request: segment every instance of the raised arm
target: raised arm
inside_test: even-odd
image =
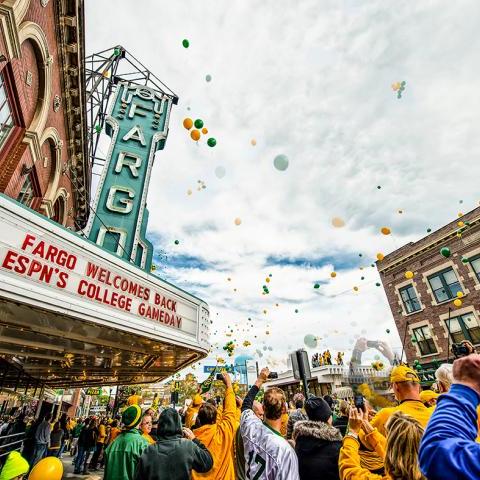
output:
[[[255,398],[263,384],[268,378],[269,372],[269,368],[263,368],[260,373],[254,385],[250,389],[247,394],[243,402],[241,409],[242,412],[253,409],[253,405]]]
[[[448,393],[440,396],[421,442],[419,453],[419,461],[422,472],[431,480],[450,478],[467,479],[480,479],[480,444],[475,442],[478,430],[476,409],[480,402],[480,355],[473,354],[456,360],[453,365],[453,374],[455,382]]]

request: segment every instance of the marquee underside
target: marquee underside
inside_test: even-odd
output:
[[[191,348],[135,334],[90,322],[63,314],[45,310],[36,306],[18,303],[8,299],[0,299],[0,356],[23,371],[24,375],[15,374],[4,375],[0,382],[4,388],[26,387],[32,378],[53,388],[105,385],[125,385],[160,381],[188,365],[204,357],[205,351]]]

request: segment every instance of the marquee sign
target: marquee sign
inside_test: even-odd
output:
[[[105,249],[125,258],[146,271],[150,271],[153,252],[152,244],[145,237],[148,219],[148,211],[146,207],[146,199],[155,152],[164,148],[168,132],[169,117],[173,98],[144,86],[119,82],[106,124],[106,131],[111,137],[111,143],[98,189],[94,208],[95,214],[91,215],[86,229],[90,239]]]
[[[78,305],[78,312],[94,311],[95,318],[103,317],[116,326],[123,324],[131,327],[136,326],[144,333],[151,331],[163,332],[168,335],[179,335],[192,341],[207,342],[208,316],[207,306],[202,301],[122,260],[117,259],[91,242],[18,205],[0,195],[0,220],[2,231],[0,238],[0,297],[7,291],[17,293],[21,291],[28,292],[29,300],[47,301],[52,298],[62,307],[73,311],[73,304]],[[34,223],[21,218],[21,214],[36,219]],[[4,209],[6,203],[12,203]]]

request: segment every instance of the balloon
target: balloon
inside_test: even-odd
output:
[[[462,291],[458,291],[460,292],[457,292],[456,296],[458,297],[456,298],[462,298],[464,297],[464,293]]]
[[[427,233],[430,233],[431,232],[431,228],[427,228]]]
[[[384,254],[380,253],[377,253],[376,257],[378,261],[383,261],[384,258]]]
[[[453,301],[454,306],[458,308],[461,307],[463,302],[458,298]]]
[[[189,41],[188,39],[184,39],[182,42],[182,44],[184,48],[188,48],[189,46]]]
[[[378,187],[377,185],[377,189],[381,189],[381,188],[380,184]]]
[[[336,228],[341,228],[345,226],[345,222],[342,218],[338,217],[333,217],[331,221],[332,225]]]
[[[289,164],[289,161],[287,156],[283,154],[278,154],[274,159],[273,163],[275,168],[280,171],[284,171],[288,168]]]
[[[403,214],[403,210],[398,210],[399,215],[400,214]]]
[[[209,82],[212,80],[212,76],[209,74],[207,74],[205,78],[206,81]]]
[[[298,313],[298,309],[295,309],[295,313]]]
[[[240,218],[234,218],[236,219],[234,221],[235,225],[239,226],[242,222]]]
[[[211,147],[215,147],[217,142],[215,138],[211,137],[210,137],[207,142],[208,146]]]
[[[175,245],[179,245],[180,241],[179,243],[179,240],[176,240],[174,241]]]
[[[317,337],[311,334],[307,334],[306,336],[305,334],[304,341],[305,345],[309,348],[316,348],[318,344],[317,339]]]
[[[405,278],[408,279],[412,279],[414,277],[414,273],[411,271],[406,271],[405,274]]]
[[[204,127],[204,129],[203,127],[201,131],[202,133],[202,134],[206,135],[208,133],[208,129]]]
[[[193,129],[195,130],[192,130],[190,135],[191,137],[194,141],[198,141],[200,139],[201,135],[199,130]]]
[[[215,169],[215,174],[217,178],[222,179],[226,174],[226,169],[222,166],[217,166]]]
[[[264,280],[268,283],[270,282],[270,277],[268,277]]]
[[[195,128],[200,129],[204,126],[204,122],[200,119],[196,119],[194,123]]]
[[[359,289],[356,285],[355,287],[354,285],[353,290],[357,292],[358,290],[359,292]]]
[[[390,329],[386,329],[386,333],[389,334],[390,333]]]
[[[330,273],[331,278],[335,278],[337,275],[338,274],[334,271]]]
[[[252,146],[256,146],[257,142],[256,139],[251,139],[251,142],[250,142]]]
[[[317,283],[314,284],[314,289],[319,289],[320,285]]]
[[[449,247],[442,247],[440,250],[440,254],[446,258],[450,257],[451,253]]]
[[[183,125],[185,129],[189,130],[191,129],[193,125],[193,121],[192,119],[187,117],[183,121]]]
[[[456,224],[460,227],[462,227],[466,224],[462,221],[460,221]]]
[[[60,459],[56,457],[50,456],[43,459],[35,465],[30,474],[28,478],[30,480],[61,480],[63,475],[63,465]]]
[[[466,258],[464,256],[461,260],[463,264],[465,264],[469,263],[469,260]]]
[[[377,282],[376,285],[378,287],[382,286],[381,285],[381,284]]]
[[[188,189],[187,192],[188,195],[191,195],[192,194],[192,190],[190,189]]]
[[[461,213],[460,211],[458,214],[458,217],[462,217],[463,215],[462,211]]]
[[[389,235],[391,232],[390,228],[386,227],[382,227],[380,231],[381,231],[381,233],[385,235]]]

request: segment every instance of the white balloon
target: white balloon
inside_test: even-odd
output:
[[[215,169],[215,174],[217,178],[221,179],[226,175],[226,171],[225,167],[221,166],[217,166]]]

